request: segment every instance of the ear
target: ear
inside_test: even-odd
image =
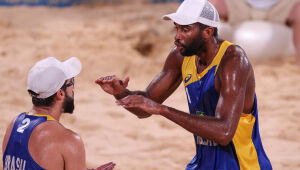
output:
[[[206,39],[207,39],[213,36],[214,30],[214,28],[212,27],[208,27],[204,29],[202,33],[203,38]]]
[[[65,92],[61,89],[60,89],[56,92],[56,96],[58,100],[63,100],[63,99],[65,96]]]

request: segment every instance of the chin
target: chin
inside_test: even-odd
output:
[[[182,56],[188,56],[186,57],[191,56],[192,56],[196,54],[194,53],[189,52],[183,51],[185,52],[180,52]]]

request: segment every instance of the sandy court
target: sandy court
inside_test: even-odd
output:
[[[72,56],[77,56],[83,64],[83,70],[76,80],[75,97],[76,108],[73,115],[63,115],[61,123],[80,134],[85,144],[88,167],[93,167],[113,160],[117,165],[115,169],[120,170],[177,170],[184,169],[186,164],[191,160],[195,153],[195,148],[192,135],[175,124],[158,115],[147,119],[140,120],[120,107],[116,106],[114,98],[106,94],[93,81],[100,76],[115,74],[120,77],[130,76],[129,89],[144,89],[161,69],[166,56],[173,46],[174,25],[170,22],[165,22],[160,19],[162,15],[176,10],[178,4],[171,4],[155,5],[138,3],[136,4],[110,5],[98,4],[94,6],[76,6],[68,8],[51,8],[39,7],[35,8],[23,7],[0,7],[0,110],[0,134],[1,144],[7,125],[16,115],[30,109],[31,102],[26,90],[26,80],[28,72],[35,62],[45,57],[54,56],[62,60]],[[256,89],[258,100],[260,132],[264,148],[272,163],[274,169],[284,169],[291,170],[300,168],[300,84],[300,69],[296,64],[296,60],[294,56],[279,58],[252,60],[256,77]],[[188,111],[185,92],[182,86],[164,103],[181,110]]]

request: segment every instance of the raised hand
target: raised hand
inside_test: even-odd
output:
[[[110,94],[115,96],[120,95],[124,93],[125,93],[126,89],[127,85],[128,87],[129,77],[127,77],[123,80],[122,80],[118,78],[114,75],[112,76],[101,77],[94,81],[104,90],[104,91]]]

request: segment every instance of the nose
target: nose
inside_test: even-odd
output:
[[[177,29],[176,32],[174,39],[175,37],[175,40],[181,40],[181,33],[179,29]]]

